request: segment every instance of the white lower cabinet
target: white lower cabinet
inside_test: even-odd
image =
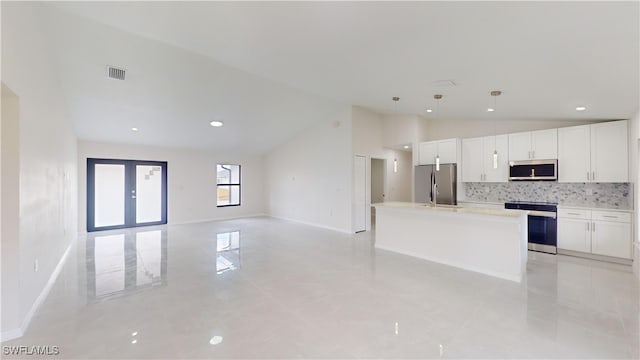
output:
[[[591,250],[590,220],[576,219],[565,219],[559,218],[558,225],[558,248],[589,253]]]
[[[631,214],[626,212],[562,208],[558,210],[558,248],[568,250],[627,259],[632,259]]]

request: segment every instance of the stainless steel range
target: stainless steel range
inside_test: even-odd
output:
[[[527,202],[509,202],[505,204],[505,209],[509,209],[528,210],[528,249],[531,250],[553,254],[557,253],[557,203]]]

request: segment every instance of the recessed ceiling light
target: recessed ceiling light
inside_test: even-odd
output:
[[[496,110],[492,108],[488,108],[487,111],[489,112],[493,112]]]
[[[131,131],[137,132],[139,129],[137,127],[133,127],[132,126]]]
[[[428,113],[431,113],[432,111],[432,109],[426,109],[427,114]]]
[[[586,109],[586,107],[584,106],[577,106],[576,109],[576,111],[585,111]]]
[[[225,124],[221,121],[220,121],[215,120],[210,122],[210,125],[214,127],[220,127],[224,125]]]
[[[409,149],[409,145],[404,145],[403,148],[405,149]]]
[[[216,335],[211,338],[209,342],[212,345],[217,345],[223,342],[223,338],[224,337]]]

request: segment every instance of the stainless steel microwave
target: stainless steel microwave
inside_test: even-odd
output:
[[[509,162],[509,181],[557,181],[557,168],[558,164],[557,159],[551,159],[547,160],[534,160],[512,161]]]

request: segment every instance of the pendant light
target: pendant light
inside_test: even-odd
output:
[[[436,101],[436,119],[439,114],[439,102],[443,97],[444,96],[440,94],[436,94],[435,93],[434,98]],[[440,171],[440,161],[439,154],[436,154],[435,163],[436,167],[436,171]]]
[[[496,120],[494,117],[494,143],[493,164],[493,169],[497,169],[498,167],[498,155],[496,143],[496,136],[497,138],[496,129]],[[495,90],[490,92],[491,97],[492,96],[494,100],[494,104],[493,108],[488,109],[488,111],[495,111],[497,102],[497,97],[501,95],[502,91]]]
[[[398,162],[397,158],[394,158],[393,165],[393,172],[396,173],[398,172]],[[396,96],[391,98],[394,102],[395,106],[395,112],[397,116],[397,102],[398,102],[400,98]]]

